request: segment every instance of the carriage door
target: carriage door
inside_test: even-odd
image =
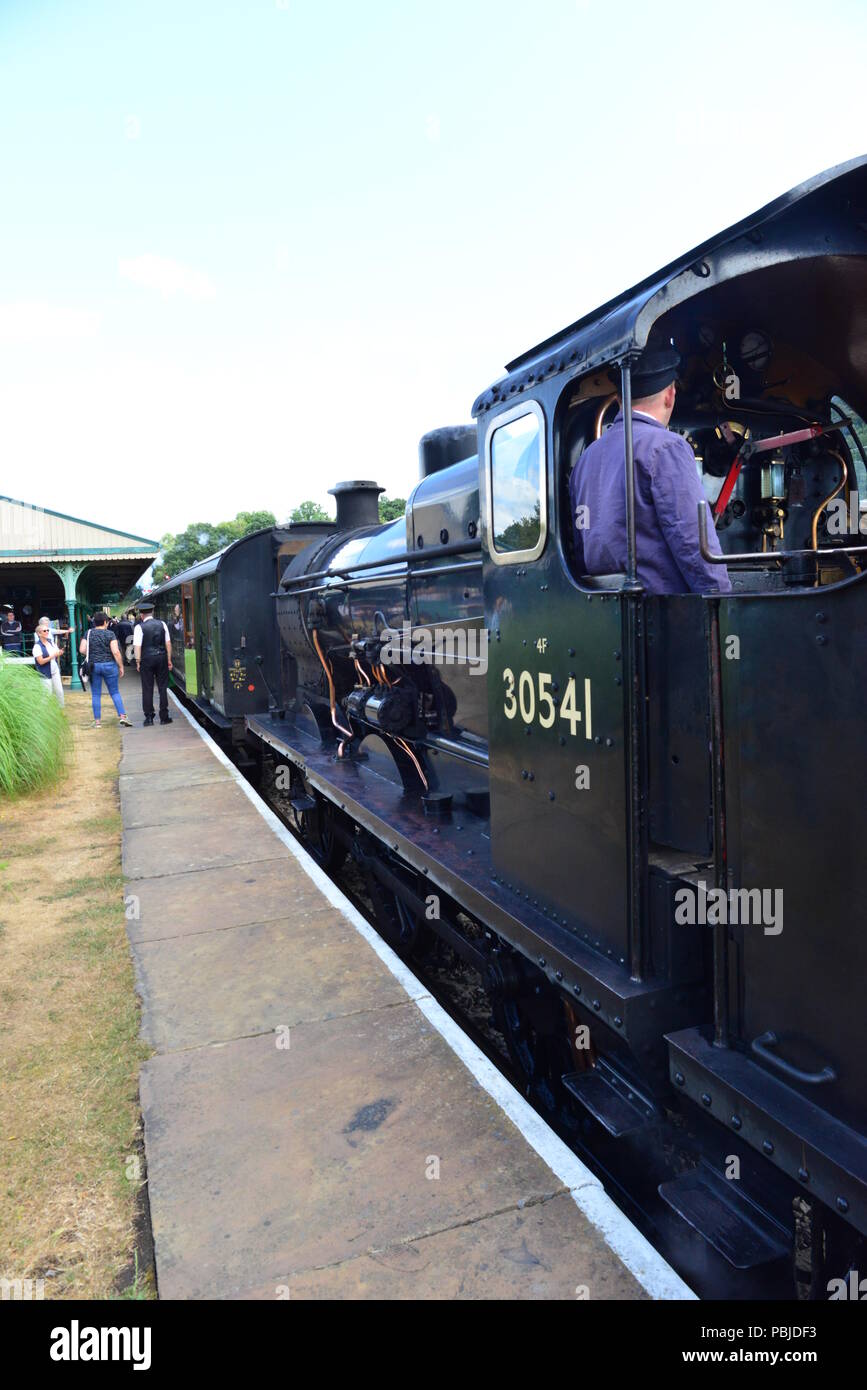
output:
[[[216,575],[205,577],[201,582],[200,601],[200,629],[202,653],[202,695],[218,708],[222,708],[222,679],[218,581]]]

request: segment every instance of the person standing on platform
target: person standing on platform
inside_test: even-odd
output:
[[[32,652],[38,674],[43,677],[46,683],[43,688],[52,690],[61,706],[65,703],[64,692],[58,662],[63,649],[54,642],[50,622],[47,617],[41,617],[37,626]]]
[[[22,624],[16,619],[14,610],[11,605],[6,605],[0,625],[0,642],[4,650],[19,656],[23,654],[23,643]]]
[[[173,722],[168,712],[167,690],[169,673],[172,669],[171,639],[166,623],[153,617],[154,604],[143,600],[139,604],[141,620],[135,627],[133,641],[136,663],[141,676],[142,701],[145,728],[154,724],[153,688],[155,679],[159,694],[160,724],[167,724]]]
[[[126,663],[131,664],[133,657],[133,643],[134,625],[125,613],[116,622],[116,635],[121,651]]]
[[[101,728],[101,705],[102,685],[104,681],[118,716],[119,725],[131,728],[131,721],[127,718],[118,683],[124,674],[123,664],[116,638],[108,627],[107,613],[98,612],[93,615],[93,625],[80,642],[79,651],[91,667],[91,697],[95,728]]]

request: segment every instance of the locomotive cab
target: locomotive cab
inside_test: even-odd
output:
[[[802,187],[523,357],[476,404],[483,444],[484,613],[492,635],[489,683],[493,870],[511,892],[537,903],[554,926],[624,972],[613,999],[578,986],[576,1008],[617,1056],[626,1040],[625,1085],[654,1070],[653,1048],[643,1042],[644,1011],[651,1008],[667,1041],[668,1080],[787,1175],[792,1193],[818,1199],[863,1233],[867,1219],[863,1015],[856,995],[867,970],[867,942],[860,929],[856,831],[864,762],[859,696],[867,673],[867,547],[859,506],[867,481],[867,336],[857,309],[867,291],[867,170],[862,160]],[[570,470],[617,409],[611,373],[628,400],[630,359],[643,346],[673,341],[685,362],[671,426],[692,445],[707,504],[696,525],[716,525],[733,594],[646,595],[630,574],[587,576],[576,568],[567,488]],[[662,1193],[697,1228],[708,1188],[692,1178]],[[605,1104],[596,1079],[575,1089],[604,1123]],[[756,1262],[773,1259],[771,1237]]]

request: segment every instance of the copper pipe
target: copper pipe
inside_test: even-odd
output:
[[[818,541],[817,536],[819,519],[822,512],[846,484],[848,477],[848,469],[845,459],[836,450],[826,450],[832,457],[836,458],[842,468],[842,476],[840,482],[818,507],[813,517],[811,535],[813,551],[818,550]],[[815,582],[818,586],[818,574]]]
[[[336,729],[350,739],[354,737],[353,732],[342,727],[336,718],[336,697],[334,684],[331,672],[323,655],[319,641],[317,629],[312,629],[311,633],[314,646],[325,673],[328,685],[330,706],[332,723]]]
[[[409,745],[401,738],[394,736],[396,742],[410,757],[416,768],[426,792],[429,786],[427,779],[418,760]]]
[[[369,677],[362,667],[358,659],[355,657],[354,662],[355,667],[363,681],[369,686],[371,685],[371,681]]]
[[[601,439],[603,420],[605,414],[612,404],[618,401],[618,395],[612,394],[605,399],[597,412],[595,426],[595,440]]]

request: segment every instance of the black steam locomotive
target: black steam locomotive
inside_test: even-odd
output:
[[[860,915],[858,807],[865,748],[859,670],[867,666],[867,549],[860,503],[867,489],[867,158],[817,176],[523,355],[474,403],[474,425],[432,432],[420,442],[421,475],[401,520],[379,524],[375,483],[339,484],[336,524],[259,532],[157,591],[162,616],[175,619],[177,670],[200,714],[258,774],[321,863],[333,869],[348,852],[365,877],[383,932],[401,953],[473,971],[526,1094],[553,1119],[696,1289],[745,1297],[828,1297],[834,1280],[867,1268],[867,1066],[860,996],[867,980],[867,936]],[[576,569],[567,486],[575,460],[614,415],[613,368],[622,400],[631,401],[630,363],[645,345],[675,342],[684,364],[672,427],[690,440],[707,499],[700,525],[716,525],[734,592],[652,597],[636,581],[631,440],[626,431],[627,573],[587,577]]]

